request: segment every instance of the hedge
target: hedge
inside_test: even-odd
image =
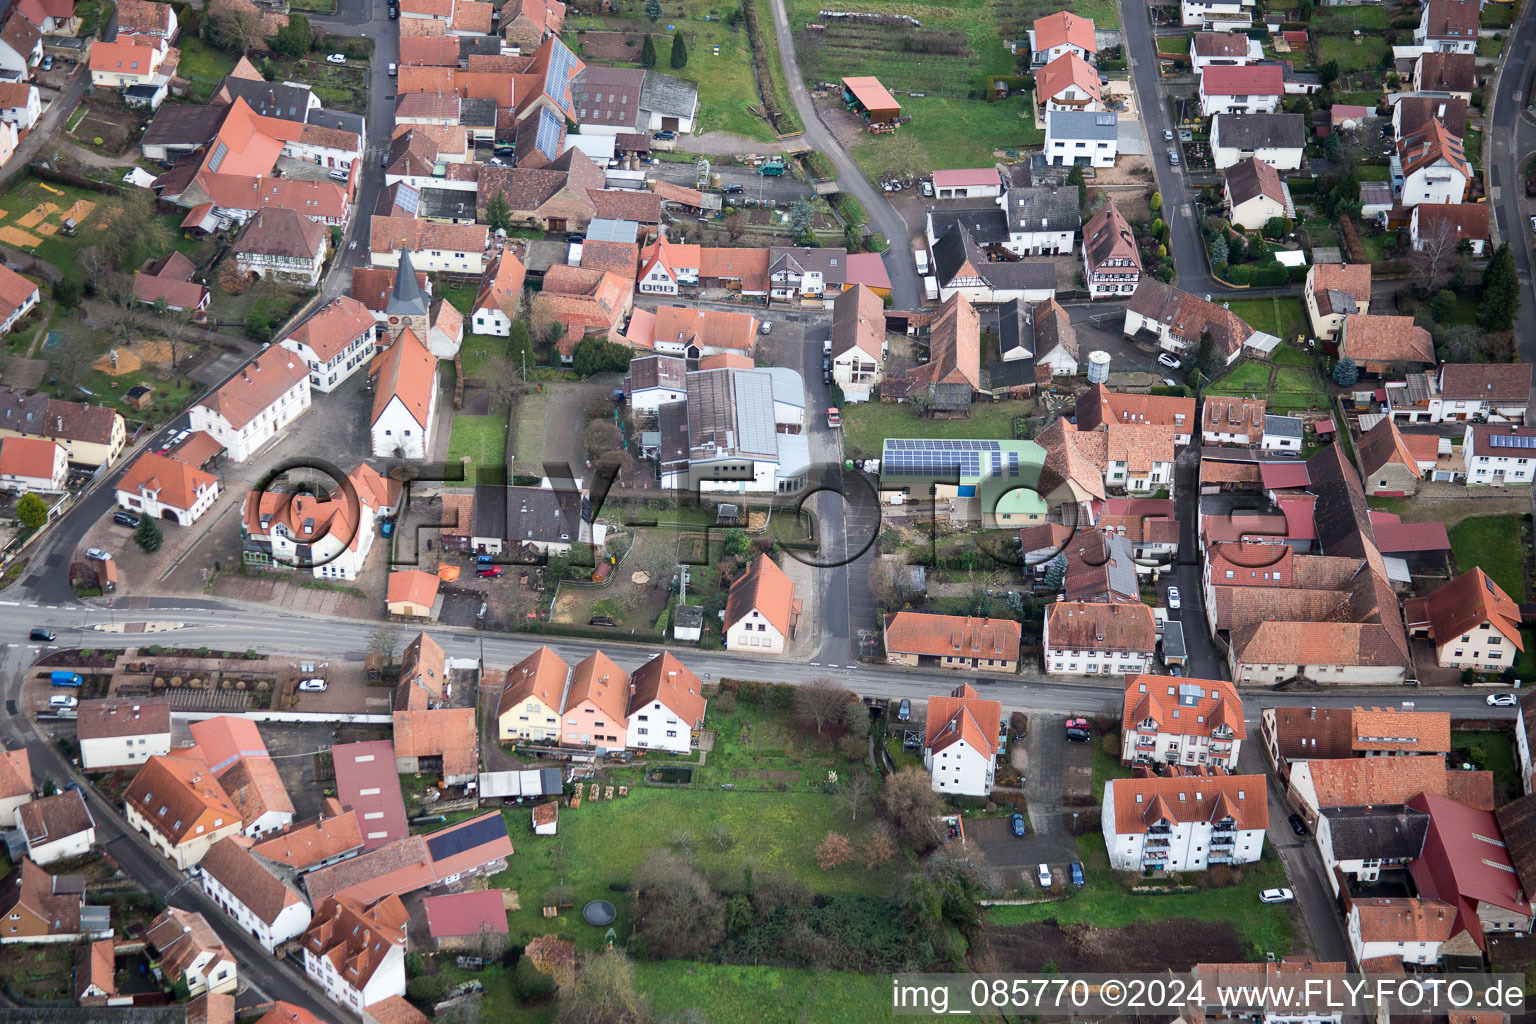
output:
[[[1276,262],[1268,262],[1259,265],[1254,269],[1251,280],[1253,285],[1261,287],[1285,285],[1288,281],[1288,268]]]
[[[1292,195],[1303,194],[1315,194],[1317,187],[1317,183],[1316,179],[1310,178],[1287,179],[1287,185]]]
[[[1245,265],[1229,266],[1225,268],[1224,279],[1231,284],[1245,286],[1249,284],[1252,276],[1252,268]]]

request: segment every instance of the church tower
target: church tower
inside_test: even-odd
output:
[[[397,341],[404,330],[408,328],[420,339],[428,337],[430,330],[430,302],[417,277],[408,252],[402,249],[393,289],[386,307],[386,312],[391,344]]]

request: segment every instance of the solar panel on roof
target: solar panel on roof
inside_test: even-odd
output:
[[[540,120],[536,133],[535,144],[539,151],[552,160],[556,159],[559,155],[559,136],[562,125],[559,119],[549,109],[545,108],[540,110]]]
[[[1536,436],[1520,435],[1500,435],[1492,435],[1489,440],[1490,447],[1515,448],[1527,449],[1536,448]]]
[[[427,844],[430,855],[434,861],[440,861],[477,847],[485,845],[507,835],[504,821],[500,815],[494,814],[443,833],[427,837]]]
[[[545,92],[559,104],[562,110],[568,114],[573,113],[569,95],[569,81],[574,71],[576,59],[572,52],[556,37],[553,41],[545,84]]]

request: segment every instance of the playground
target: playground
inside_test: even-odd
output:
[[[84,224],[99,204],[85,199],[76,199],[66,207],[59,204],[68,199],[64,190],[42,182],[36,182],[36,188],[57,197],[60,202],[48,200],[39,201],[11,224],[0,224],[0,242],[22,249],[31,250],[42,244],[43,236],[51,237],[64,230],[66,222],[73,219],[75,231]],[[98,231],[107,221],[107,217],[96,218],[92,227]]]
[[[58,269],[67,278],[78,281],[84,276],[78,258],[80,250],[95,245],[129,197],[96,192],[68,185],[56,185],[19,174],[9,189],[0,195],[0,243],[30,254]],[[175,248],[197,261],[201,242],[184,235],[180,227],[181,215],[156,215],[169,230]],[[65,225],[71,218],[75,222],[73,231],[66,229]]]

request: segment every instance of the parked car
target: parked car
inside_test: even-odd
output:
[[[52,69],[54,62],[54,57],[51,55],[45,55],[40,65],[39,66],[40,70],[46,72]]]
[[[614,627],[618,625],[617,621],[610,616],[595,616],[589,619],[588,625],[595,626]]]
[[[302,692],[325,692],[327,688],[327,683],[325,679],[321,678],[309,678],[300,682],[298,688]]]
[[[1516,706],[1518,702],[1516,696],[1511,693],[1497,693],[1490,694],[1485,698],[1487,706],[1502,707],[1511,707]]]
[[[740,183],[729,183],[723,186],[722,192],[726,194],[739,194],[744,192],[744,185]]]
[[[388,15],[391,20],[396,20],[399,16],[399,9],[398,4],[391,2],[388,7]]]
[[[1304,836],[1308,834],[1308,829],[1306,824],[1299,814],[1293,813],[1288,816],[1288,822],[1297,836]]]
[[[664,130],[654,133],[653,138],[660,141],[674,141],[677,137],[677,132],[670,130]]]
[[[1288,888],[1275,888],[1273,889],[1267,889],[1261,892],[1260,897],[1261,902],[1268,903],[1277,903],[1290,902],[1294,900],[1294,892]]]
[[[928,180],[923,180],[920,185],[921,194],[925,197],[934,197],[934,191],[932,183]]]
[[[78,673],[67,670],[55,670],[50,673],[50,686],[78,688],[83,685],[83,677]]]
[[[1167,353],[1161,353],[1157,358],[1157,363],[1170,369],[1176,370],[1181,368],[1181,361],[1172,355]]]
[[[141,517],[137,514],[124,510],[118,510],[113,514],[113,519],[116,524],[123,525],[132,528],[136,528],[140,525]]]
[[[909,698],[904,698],[899,702],[896,718],[897,722],[906,722],[910,721],[911,715],[911,702]]]
[[[35,641],[51,642],[55,640],[55,633],[50,629],[42,627],[34,627],[30,630],[29,639]]]
[[[482,568],[476,570],[476,576],[480,578],[489,578],[491,579],[498,578],[505,572],[502,566],[492,566],[490,567]]]
[[[79,703],[77,697],[67,695],[52,695],[49,700],[50,709],[61,710],[75,709]]]
[[[1040,863],[1037,868],[1037,880],[1040,886],[1045,889],[1050,889],[1052,885],[1052,877],[1047,863]]]
[[[331,53],[326,58],[326,62],[336,65],[344,65],[348,62],[346,55],[342,53]]]
[[[86,557],[91,560],[102,561],[108,561],[112,560],[112,554],[102,549],[93,547],[87,549],[85,553]]]
[[[1087,718],[1076,717],[1067,719],[1064,726],[1066,739],[1071,742],[1087,742],[1091,740],[1091,726]]]
[[[381,153],[380,161],[382,167],[388,167],[388,151]]]
[[[763,335],[769,335],[771,332],[772,325],[771,321],[763,320],[760,325],[760,333]]]
[[[1074,885],[1079,886],[1085,885],[1085,877],[1083,867],[1080,862],[1071,862],[1070,867],[1071,880]]]
[[[1169,586],[1167,593],[1167,603],[1169,608],[1173,610],[1178,610],[1181,606],[1181,596],[1178,587],[1174,586]]]
[[[1027,831],[1024,816],[1020,813],[1015,812],[1010,818],[1010,823],[1012,834],[1017,837],[1024,837]]]
[[[397,76],[397,63],[391,61],[388,65],[387,72],[389,76]]]
[[[1163,129],[1163,138],[1167,141],[1172,141],[1175,137],[1174,133],[1172,129]]]

